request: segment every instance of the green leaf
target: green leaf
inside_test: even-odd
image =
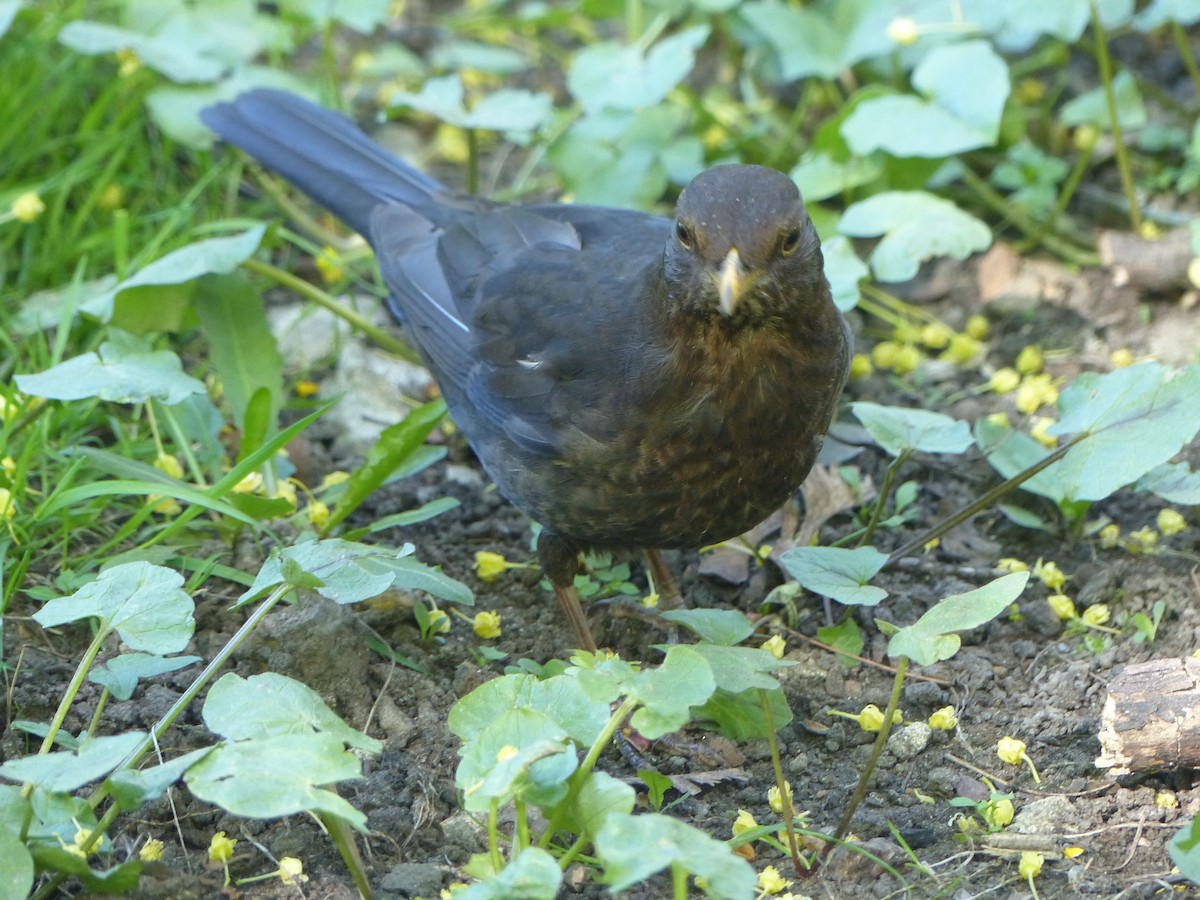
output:
[[[837,625],[818,627],[817,632],[817,639],[838,650],[838,661],[848,668],[852,668],[858,664],[856,657],[861,655],[864,645],[863,633],[852,616],[847,615]]]
[[[928,99],[907,95],[883,96],[860,103],[842,125],[842,133],[851,149],[863,157],[879,149],[898,157],[941,158],[996,144],[1002,114],[1010,89],[1007,65],[986,40],[975,40],[941,45],[930,50],[913,72],[913,86]]]
[[[411,558],[414,547],[409,543],[397,550],[379,545],[360,544],[338,539],[325,539],[292,545],[269,557],[260,570],[253,585],[239,597],[236,605],[244,605],[270,589],[287,582],[283,576],[284,561],[294,561],[305,571],[317,577],[322,584],[316,589],[319,594],[340,604],[350,604],[373,598],[391,588],[422,590],[449,601],[469,605],[473,603],[473,594],[465,585]]]
[[[968,424],[940,413],[923,410],[881,405],[861,401],[850,404],[852,411],[878,445],[895,458],[906,452],[944,453],[957,454],[963,452],[974,443]]]
[[[222,744],[186,771],[185,780],[193,794],[236,815],[258,818],[274,818],[304,812],[325,813],[336,817],[365,833],[366,817],[334,792],[321,786],[361,777],[361,763],[357,756],[346,750],[340,737],[324,732],[276,734],[269,737]]]
[[[639,673],[629,686],[629,695],[641,704],[631,717],[631,725],[647,739],[652,740],[682,728],[690,718],[690,708],[705,703],[716,689],[716,683],[711,670],[703,656],[692,647],[676,645],[669,648],[660,667]]]
[[[887,596],[887,590],[867,584],[886,564],[888,556],[870,547],[851,549],[824,547],[798,547],[785,551],[780,557],[780,563],[789,574],[808,590],[848,605],[875,606]]]
[[[595,850],[605,869],[604,880],[613,891],[621,891],[672,865],[678,865],[691,874],[706,879],[705,895],[720,900],[742,900],[755,894],[756,876],[749,864],[734,854],[728,845],[685,823],[660,814],[630,815],[617,813],[610,816],[595,839]]]
[[[40,755],[11,759],[0,766],[0,776],[19,783],[38,785],[47,792],[58,793],[70,792],[103,778],[125,759],[146,737],[145,732],[128,732],[113,736],[88,737],[76,751],[61,751]]]
[[[367,36],[389,21],[391,6],[390,0],[321,0],[280,0],[279,6],[287,15],[302,17],[322,30],[332,23],[338,23]]]
[[[763,2],[743,3],[737,11],[774,51],[780,79],[788,82],[811,76],[832,81],[844,70],[865,59],[891,52],[896,47],[887,34],[887,26],[896,13],[884,4],[860,2],[848,3],[837,0],[820,0],[802,7],[767,0]]]
[[[761,740],[789,724],[793,719],[793,714],[781,688],[777,687],[765,693],[771,712],[771,721],[766,720],[762,707],[762,694],[758,688],[735,694],[724,690],[717,690],[705,704],[692,710],[693,719],[704,726],[714,728],[722,735],[736,741]]]
[[[44,629],[92,617],[100,618],[106,628],[115,629],[130,649],[161,655],[180,652],[185,648],[194,630],[194,602],[182,588],[183,577],[173,570],[139,561],[114,566],[101,572],[97,579],[70,596],[49,601],[33,617]]]
[[[1172,837],[1169,844],[1169,852],[1172,862],[1178,867],[1181,874],[1195,883],[1200,883],[1200,819],[1193,818],[1189,823],[1175,833]]]
[[[1016,572],[1001,577],[977,589],[962,594],[949,596],[940,601],[912,625],[898,630],[889,640],[888,655],[893,658],[905,655],[919,665],[927,666],[951,657],[958,651],[962,641],[955,632],[965,631],[989,622],[1010,606],[1021,594],[1029,578],[1029,572]]]
[[[870,273],[868,268],[855,252],[849,240],[844,235],[835,235],[822,243],[822,252],[825,263],[825,273],[829,282],[834,302],[840,311],[846,312],[856,307],[860,297],[859,283]]]
[[[325,533],[339,524],[399,468],[410,460],[429,434],[442,420],[446,412],[445,401],[440,399],[423,405],[413,410],[400,422],[386,428],[369,451],[365,463],[353,472],[325,528]]]
[[[7,900],[21,900],[30,894],[34,878],[34,863],[24,843],[13,830],[0,828],[0,896]],[[0,17],[4,13],[0,7]],[[0,28],[1,35],[4,28]],[[6,24],[0,21],[0,25]]]
[[[722,646],[706,642],[690,646],[691,650],[699,654],[708,664],[717,688],[736,694],[754,689],[772,690],[779,688],[779,682],[770,674],[780,669],[788,667],[795,663],[777,659],[770,652],[757,648]],[[668,649],[661,646],[657,649]]]
[[[81,305],[80,310],[106,322],[114,317],[116,308],[130,295],[137,300],[137,292],[146,292],[148,297],[157,298],[162,295],[161,286],[186,284],[207,274],[220,274],[232,272],[257,250],[265,233],[266,225],[258,225],[239,234],[226,237],[205,239],[167,254],[107,291]]]
[[[663,39],[646,51],[637,46],[626,46],[612,42],[592,44],[576,53],[568,75],[567,87],[588,115],[604,109],[631,110],[657,105],[687,76],[694,64],[696,51],[707,41],[710,31],[709,25],[691,27]]]
[[[1166,463],[1155,468],[1141,477],[1135,486],[1135,490],[1152,492],[1168,502],[1183,505],[1200,505],[1200,473],[1191,471],[1186,463]]]
[[[200,111],[218,102],[229,101],[249,90],[260,87],[283,89],[314,99],[311,85],[281,69],[264,66],[247,65],[241,67],[215,85],[181,87],[169,84],[161,84],[150,91],[146,98],[146,105],[153,121],[166,135],[188,147],[199,150],[211,148],[215,135],[199,120]]]
[[[434,68],[441,70],[459,70],[468,69],[510,75],[528,69],[530,64],[525,54],[513,48],[493,45],[458,39],[452,39],[435,46],[430,54],[430,61]],[[409,74],[418,74],[419,69]]]
[[[108,689],[114,698],[120,701],[129,700],[139,680],[174,671],[201,661],[201,657],[191,656],[163,657],[159,655],[134,652],[119,655],[93,668],[88,674],[88,680]]]
[[[462,757],[456,771],[456,783],[464,795],[464,808],[475,813],[488,809],[493,800],[504,802],[517,798],[548,808],[561,801],[567,792],[566,781],[578,766],[573,744],[564,730],[548,716],[535,710],[518,708],[503,711],[472,740],[464,744],[460,751]]]
[[[37,868],[41,871],[53,871],[76,877],[89,891],[102,894],[129,894],[137,889],[143,862],[136,858],[106,869],[94,869],[84,860],[59,845],[36,843],[29,846]]]
[[[455,703],[449,714],[448,728],[465,743],[475,739],[505,710],[521,708],[531,709],[548,716],[574,740],[584,746],[592,745],[611,716],[607,702],[591,699],[584,690],[578,679],[570,677],[554,677],[542,680],[527,674],[510,674],[486,682]]]
[[[201,277],[196,285],[195,304],[200,323],[209,341],[209,354],[235,422],[248,436],[245,453],[256,449],[273,430],[282,400],[282,358],[268,324],[262,297],[240,272]],[[253,436],[248,414],[252,397],[263,391],[266,399],[258,401],[264,405],[256,419],[259,424]]]
[[[177,83],[212,82],[221,75],[225,67],[220,61],[202,54],[195,45],[189,46],[168,36],[157,37],[100,22],[78,20],[67,23],[59,32],[58,39],[62,44],[83,55],[109,55],[121,50],[132,50],[142,64]]]
[[[115,772],[106,780],[105,785],[111,792],[115,801],[126,811],[132,811],[163,796],[169,787],[181,778],[186,771],[215,748],[203,747],[164,763],[140,770],[122,769]]]
[[[1194,24],[1200,20],[1200,0],[1152,0],[1135,18],[1134,26],[1137,30],[1144,33],[1154,31],[1170,22],[1185,26]]]
[[[201,382],[183,373],[179,357],[169,350],[151,350],[151,340],[110,328],[109,339],[100,345],[98,352],[89,352],[65,361],[41,373],[15,376],[17,385],[24,394],[60,400],[76,400],[93,397],[118,403],[142,403],[154,397],[168,405],[176,404],[193,394],[202,394],[206,390]]]
[[[391,96],[389,105],[410,107],[432,115],[447,123],[461,128],[518,133],[535,132],[550,120],[553,110],[551,98],[545,94],[513,89],[502,89],[484,97],[469,111],[465,108],[463,84],[457,74],[426,80],[420,93],[398,92]]]
[[[519,856],[514,859],[500,872],[485,880],[471,885],[455,894],[459,900],[554,900],[558,895],[563,875],[554,857],[548,852],[537,847],[529,847],[522,850]]]
[[[430,501],[417,508],[377,519],[370,524],[367,529],[367,533],[375,533],[395,527],[403,527],[423,522],[456,508],[460,505],[460,501],[452,497],[442,497]]]
[[[960,260],[989,246],[993,237],[988,227],[950,202],[923,191],[887,191],[849,206],[838,223],[838,231],[851,237],[882,237],[870,258],[871,269],[879,280],[887,282],[908,281],[916,275],[920,263],[933,257],[947,255]]]
[[[630,814],[636,803],[636,793],[630,785],[603,772],[594,770],[589,772],[574,802],[570,818],[570,829],[593,839],[611,814]]]
[[[1102,129],[1111,130],[1111,122],[1104,89],[1101,85],[1064,104],[1059,115],[1063,124],[1068,126],[1093,125]],[[1122,130],[1133,130],[1143,126],[1148,122],[1146,110],[1134,77],[1129,71],[1122,69],[1113,77],[1112,86],[1117,108],[1117,118]]]
[[[295,680],[276,673],[265,673],[245,678],[227,672],[209,690],[203,709],[203,718],[207,727],[216,734],[235,741],[301,733],[323,733],[332,735],[347,745],[372,754],[382,752],[382,743],[350,727],[328,707],[317,692]]]
[[[679,609],[662,612],[661,618],[666,621],[682,625],[694,633],[700,638],[713,644],[732,646],[742,642],[754,632],[755,626],[744,613],[733,610],[699,609]]]

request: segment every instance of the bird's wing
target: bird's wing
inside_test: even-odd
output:
[[[635,346],[648,304],[643,296],[659,260],[646,248],[662,246],[670,223],[641,213],[562,205],[536,208],[500,207],[461,220],[442,230],[431,227],[418,213],[388,205],[375,211],[371,231],[383,274],[395,296],[395,303],[434,371],[458,423],[475,445],[502,435],[530,454],[559,457],[567,443],[604,440],[614,427],[614,411],[629,367],[621,355]],[[605,394],[596,397],[596,385],[605,386]]]

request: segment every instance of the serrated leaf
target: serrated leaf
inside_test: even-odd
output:
[[[595,839],[595,850],[604,867],[604,880],[611,890],[620,891],[672,865],[678,865],[690,874],[706,879],[706,896],[720,900],[742,900],[755,894],[756,876],[749,864],[734,854],[728,845],[683,822],[660,814],[629,815],[619,813],[610,816]]]
[[[852,411],[878,445],[895,458],[906,452],[945,453],[958,454],[970,447],[973,441],[968,423],[928,410],[886,406],[860,401],[851,404]]]
[[[936,256],[947,256],[962,259],[989,246],[992,239],[991,231],[985,224],[948,201],[923,191],[887,191],[850,205],[839,220],[838,231],[852,237],[882,237],[870,258],[871,269],[879,280],[890,282],[908,281],[915,276],[921,262]]]
[[[98,352],[89,352],[65,361],[40,373],[15,376],[18,388],[27,395],[67,401],[95,397],[107,401],[125,403],[141,403],[154,398],[169,406],[180,402],[192,394],[203,394],[206,390],[201,382],[183,373],[179,357],[169,350],[151,350],[151,340],[110,328],[109,339],[100,345]]]
[[[328,707],[317,692],[295,680],[276,673],[265,673],[245,678],[227,672],[209,690],[203,709],[203,721],[211,731],[230,740],[245,740],[299,733],[323,733],[333,735],[347,745],[371,753],[381,753],[383,743],[350,727]]]
[[[962,643],[956,632],[966,631],[989,622],[1010,606],[1021,594],[1029,578],[1029,572],[1015,572],[1001,577],[979,588],[962,594],[949,596],[940,601],[912,625],[898,630],[889,640],[888,655],[892,657],[906,656],[919,665],[927,666],[954,656]]]
[[[185,648],[194,630],[194,602],[182,588],[183,577],[173,570],[139,561],[117,565],[103,571],[96,579],[70,596],[49,601],[33,617],[42,627],[47,628],[92,617],[99,618],[106,627],[114,629],[131,649],[162,655],[180,652]]]
[[[850,549],[823,547],[799,547],[785,551],[780,557],[780,563],[788,574],[808,590],[848,605],[875,606],[887,596],[887,590],[867,584],[886,564],[888,556],[870,547]]]

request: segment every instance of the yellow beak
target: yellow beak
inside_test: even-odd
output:
[[[731,248],[721,265],[717,278],[717,283],[719,298],[719,309],[727,316],[732,315],[737,303],[749,286],[751,280],[748,276],[748,272],[742,263],[737,248]]]

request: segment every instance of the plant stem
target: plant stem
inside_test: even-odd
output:
[[[686,869],[676,861],[671,864],[671,870],[674,900],[687,900],[687,892],[688,873]]]
[[[498,816],[499,802],[498,798],[493,798],[490,802],[488,813],[487,829],[489,853],[494,873],[500,873],[504,867],[503,860],[499,848],[498,825]]]
[[[60,731],[71,706],[105,640],[111,632],[111,626],[102,619],[101,624],[79,663],[64,693],[37,755],[45,755],[52,749],[57,735]],[[26,784],[23,796],[28,797],[32,789],[32,784]]]
[[[383,329],[375,325],[361,314],[337,302],[326,292],[288,272],[267,263],[251,258],[242,263],[245,268],[269,278],[331,312],[365,334],[378,345],[384,349],[409,362],[421,364],[421,360],[412,349]]]
[[[1095,0],[1091,0],[1090,5],[1091,24],[1095,37],[1095,52],[1114,140],[1114,152],[1123,189],[1126,198],[1131,226],[1135,232],[1141,228],[1142,216],[1138,202],[1127,149],[1124,143],[1113,86],[1113,68],[1108,48],[1107,37],[1102,26]]]
[[[1197,96],[1200,97],[1200,68],[1192,51],[1187,34],[1180,24],[1176,21],[1171,21],[1170,26],[1171,32],[1181,59],[1186,70],[1193,83]]]
[[[870,778],[886,745],[895,712],[898,708],[905,676],[909,661],[907,657],[901,656],[898,662],[891,695],[887,707],[884,712],[884,720],[851,800],[841,819],[835,832],[835,839],[843,839],[849,830],[854,813],[866,795]]]
[[[792,857],[794,869],[798,874],[806,867],[801,858],[795,828],[795,815],[791,797],[782,767],[776,736],[776,728],[770,708],[769,696],[766,690],[760,688],[758,691],[768,732],[768,741],[776,784],[779,791],[788,842],[788,848]]]
[[[353,830],[349,823],[335,815],[327,813],[316,813],[337,848],[351,874],[362,900],[371,900],[373,895],[362,858],[354,839]]]
[[[596,739],[578,769],[571,775],[567,793],[557,806],[538,843],[538,847],[543,849],[547,846],[581,790],[588,775],[594,768],[600,754],[612,739],[621,725],[639,704],[636,699],[627,697],[622,702]]]
[[[871,517],[859,542],[858,546],[863,546],[869,543],[873,536],[882,517],[883,511],[891,492],[897,470],[907,459],[910,454],[910,450],[904,450],[888,465],[883,483],[880,488],[876,504],[872,511]]]
[[[473,128],[465,128],[465,133],[468,153],[467,168],[467,192],[472,195],[478,194],[479,173],[478,132]]]
[[[997,500],[1051,465],[1060,460],[1079,443],[1091,435],[1086,433],[1077,436],[1067,443],[1059,447],[1040,461],[996,486],[968,505],[912,540],[893,551],[885,565],[891,565],[966,521],[978,513],[994,505]]]

